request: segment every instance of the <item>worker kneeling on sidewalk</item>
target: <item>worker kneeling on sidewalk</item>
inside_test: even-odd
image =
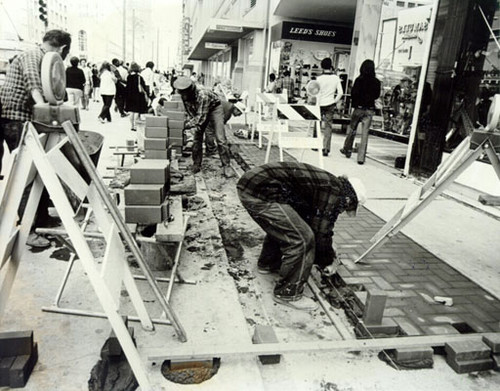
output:
[[[337,177],[324,170],[305,163],[291,162],[275,162],[262,165],[247,171],[237,183],[238,194],[242,204],[251,216],[267,234],[258,261],[258,269],[260,273],[265,274],[279,271],[280,277],[274,289],[274,301],[297,309],[309,311],[317,308],[317,304],[310,298],[303,296],[304,287],[314,263],[329,270],[337,257],[332,245],[333,228],[339,214],[345,211],[350,215],[355,215],[358,205],[362,205],[366,200],[365,189],[360,180],[356,178]]]

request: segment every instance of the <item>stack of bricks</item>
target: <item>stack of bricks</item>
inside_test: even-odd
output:
[[[497,371],[500,371],[500,336],[498,333],[492,336],[485,336],[483,337],[483,341],[490,347],[491,351],[491,357],[493,361],[493,369]]]
[[[125,219],[126,223],[148,225],[160,223],[167,220],[169,215],[169,205],[167,197],[170,186],[170,161],[162,159],[145,159],[138,162],[130,168],[130,184],[126,186],[124,190],[125,208]]]
[[[10,332],[0,333],[0,387],[7,386],[11,388],[20,388],[25,386],[34,367],[38,359],[38,352],[37,345],[34,341],[33,336],[33,331],[29,330],[30,331]]]
[[[445,344],[446,360],[448,364],[456,373],[465,373],[488,370],[494,368],[494,362],[491,356],[492,352],[489,346],[481,340],[475,339],[467,340],[451,342]]]
[[[159,107],[158,112],[159,116],[146,116],[145,141],[144,140],[145,159],[165,159],[170,158],[170,151],[175,151],[179,154],[182,154],[184,139],[184,130],[185,112],[182,100],[173,100],[164,102],[163,107]]]

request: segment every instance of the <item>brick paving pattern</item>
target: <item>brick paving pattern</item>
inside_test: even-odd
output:
[[[359,263],[353,263],[371,245],[370,240],[386,222],[363,207],[355,218],[349,218],[341,215],[336,223],[334,241],[338,254],[343,264],[338,273],[347,285],[361,286],[366,290],[377,289],[382,290],[388,295],[383,318],[389,318],[398,324],[403,334],[410,335],[435,335],[500,331],[500,301],[466,277],[403,234],[397,234]],[[241,157],[247,168],[264,163],[265,146],[260,150],[254,142],[237,138],[228,132],[228,140],[232,147],[232,151],[236,158]],[[434,296],[444,296],[453,298],[453,306],[447,306],[434,301]],[[273,146],[271,150],[270,161],[279,161],[278,148]],[[285,152],[284,161],[294,161],[293,157]]]

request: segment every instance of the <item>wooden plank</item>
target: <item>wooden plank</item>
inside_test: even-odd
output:
[[[494,196],[486,194],[481,194],[478,198],[478,200],[481,204],[491,206],[500,206],[500,196]]]
[[[185,360],[204,359],[216,357],[220,358],[233,356],[281,354],[302,353],[344,351],[377,351],[389,349],[423,347],[442,347],[447,343],[466,340],[480,342],[484,336],[498,338],[499,333],[476,333],[474,334],[456,334],[421,336],[385,338],[330,341],[325,340],[314,342],[310,341],[286,343],[272,343],[255,345],[246,341],[236,344],[216,346],[208,344],[186,344],[161,348],[150,348],[145,351],[150,362],[160,362],[164,360]]]
[[[0,270],[1,270],[7,260],[10,256],[12,252],[15,242],[18,236],[19,230],[17,226],[14,231],[10,237],[4,245],[4,242],[0,243],[0,254],[3,254],[2,258],[0,258]]]
[[[173,220],[168,222],[157,224],[157,228],[156,232],[155,237],[158,242],[179,242],[183,240],[184,236],[183,221],[182,200],[180,196],[176,196],[171,198],[170,207],[170,215],[173,216]]]
[[[52,164],[57,174],[61,179],[81,201],[84,199],[87,193],[88,189],[88,185],[78,172],[62,152],[58,149],[54,148],[48,154],[47,152],[47,157]]]

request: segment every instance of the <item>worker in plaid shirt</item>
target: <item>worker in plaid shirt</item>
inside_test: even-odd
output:
[[[43,57],[47,52],[58,52],[64,60],[69,52],[71,44],[71,35],[63,30],[50,30],[45,34],[41,47],[27,51],[15,57],[9,67],[4,84],[0,89],[0,171],[4,151],[3,144],[5,140],[10,151],[18,147],[25,122],[32,120],[33,104],[44,103],[40,71]],[[51,244],[47,239],[33,235],[28,240],[28,244],[32,243],[35,247],[46,247]],[[37,217],[37,221],[43,221],[48,215],[46,209],[40,207]],[[48,195],[45,191],[40,204],[45,204],[48,199]]]
[[[203,139],[205,131],[209,125],[215,132],[215,137],[219,154],[223,168],[223,172],[226,177],[231,177],[235,175],[230,166],[230,156],[224,126],[224,114],[220,99],[214,92],[197,85],[190,78],[184,77],[178,77],[174,83],[174,87],[181,96],[183,101],[188,118],[185,124],[185,129],[195,128],[192,151],[193,164],[192,169],[193,173],[200,172],[203,155]]]
[[[279,271],[280,277],[274,289],[274,301],[301,310],[314,310],[317,306],[313,300],[303,295],[303,289],[314,263],[329,270],[336,260],[336,255],[332,243],[333,229],[339,214],[345,211],[350,215],[355,215],[358,205],[363,204],[366,199],[364,185],[356,178],[337,177],[322,169],[304,163],[292,162],[276,162],[262,165],[247,171],[239,180],[237,186],[239,198],[250,215],[267,234],[257,264],[259,273],[266,274]]]

